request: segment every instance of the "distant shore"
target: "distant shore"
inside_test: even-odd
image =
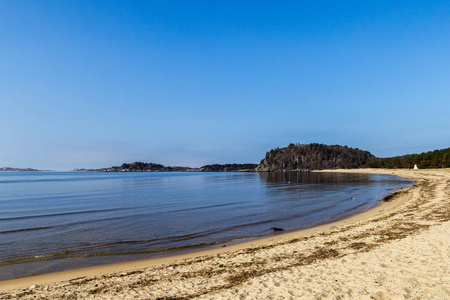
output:
[[[125,163],[120,166],[115,166],[107,168],[93,169],[77,169],[71,170],[77,172],[255,172],[257,164],[249,164],[251,163],[243,164],[219,164],[205,165],[199,168],[186,167],[176,166],[165,166],[160,164],[152,163],[135,162],[130,164]]]
[[[391,199],[368,211],[334,223],[221,248],[175,256],[81,269],[0,282],[0,298],[17,297],[28,299],[39,297],[60,298],[72,295],[79,298],[87,298],[92,295],[96,298],[126,297],[149,298],[238,298],[243,296],[253,298],[263,295],[277,297],[341,297],[354,298],[375,296],[379,298],[407,297],[444,298],[449,297],[449,268],[450,238],[448,233],[450,229],[450,172],[441,170],[402,170],[362,169],[356,170],[336,170],[320,172],[342,172],[392,174],[417,181],[412,187],[393,193]]]
[[[1,166],[0,171],[5,171],[22,172],[38,172],[42,170],[40,170],[29,168],[18,168],[6,167],[2,167]]]

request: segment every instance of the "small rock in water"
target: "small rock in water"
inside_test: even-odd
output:
[[[284,231],[284,229],[277,227],[272,227],[271,229],[274,231]]]

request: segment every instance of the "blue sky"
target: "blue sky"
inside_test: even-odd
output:
[[[270,148],[287,146],[291,142],[337,144],[360,148],[382,157],[421,152],[450,147],[450,1],[78,1],[4,1],[0,2],[0,166],[25,167],[62,170],[103,167],[136,161],[153,162],[169,165],[198,166],[211,163],[258,162]]]

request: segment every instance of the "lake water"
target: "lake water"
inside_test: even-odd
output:
[[[412,181],[388,175],[329,173],[202,173],[196,172],[138,173],[60,172],[0,172],[0,280],[96,265],[156,257],[188,252],[274,234],[271,227],[280,227],[288,231],[310,227],[340,219],[376,206],[384,196],[394,190],[411,185]]]

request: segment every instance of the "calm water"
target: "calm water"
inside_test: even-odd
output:
[[[196,250],[273,234],[271,227],[281,227],[287,230],[297,230],[336,220],[376,206],[383,196],[396,189],[412,185],[411,181],[388,175],[324,173],[110,173],[84,172],[0,172],[0,280],[108,263],[148,258]]]

